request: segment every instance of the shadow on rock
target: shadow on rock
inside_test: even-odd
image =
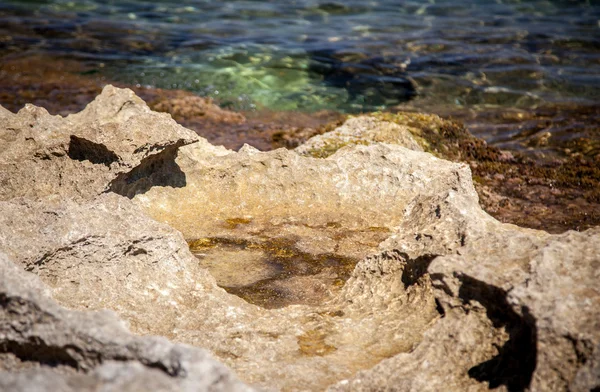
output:
[[[176,188],[181,188],[186,186],[186,175],[176,163],[177,151],[184,143],[178,143],[174,145],[166,148],[163,152],[144,158],[138,166],[134,167],[131,171],[119,174],[109,185],[109,190],[120,195],[132,198],[136,195],[145,193],[154,186],[166,186]]]
[[[522,307],[522,316],[513,310],[506,298],[507,293],[503,290],[462,274],[459,278],[463,282],[458,295],[465,301],[475,300],[485,307],[488,316],[495,328],[504,328],[510,337],[500,349],[498,355],[489,360],[472,367],[468,372],[469,376],[481,382],[487,381],[491,390],[504,384],[510,392],[523,391],[529,387],[536,367],[537,347],[537,331],[534,318],[526,307]]]
[[[119,161],[119,157],[105,146],[101,144],[90,141],[86,139],[71,135],[70,138],[69,148],[67,153],[70,158],[74,160],[83,161],[88,160],[92,163],[97,164],[102,164],[109,166],[113,163]]]

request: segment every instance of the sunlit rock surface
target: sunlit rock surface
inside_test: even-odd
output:
[[[313,149],[327,140],[337,146],[320,159],[285,150],[261,152],[248,145],[236,152],[213,146],[177,125],[166,115],[154,114],[131,92],[108,87],[84,112],[62,119],[32,107],[17,115],[0,111],[1,135],[11,144],[2,154],[3,195],[0,204],[0,249],[3,253],[0,295],[7,322],[0,323],[0,366],[7,375],[0,378],[1,387],[53,385],[82,389],[101,384],[111,391],[153,386],[184,390],[198,379],[197,390],[237,390],[243,388],[225,368],[206,357],[200,369],[188,363],[161,365],[163,359],[145,360],[147,354],[128,354],[138,341],[147,348],[180,347],[159,339],[133,337],[125,328],[111,330],[109,343],[94,346],[94,360],[88,360],[85,346],[73,349],[69,339],[82,340],[82,331],[68,324],[81,317],[101,329],[104,321],[85,311],[112,309],[136,335],[162,335],[173,341],[207,349],[247,384],[269,390],[483,390],[500,387],[506,390],[589,390],[599,387],[600,339],[599,230],[555,235],[497,222],[480,208],[468,166],[439,159],[418,150],[418,145],[404,129],[363,117],[306,144]],[[84,139],[82,149],[95,154],[68,154],[71,134]],[[14,128],[29,113],[40,113],[33,127]],[[117,157],[111,164],[97,162],[99,144],[104,155]]]
[[[204,350],[184,345],[172,343],[161,337],[139,337],[130,333],[122,322],[111,311],[83,312],[65,309],[57,304],[50,296],[51,292],[34,274],[24,271],[7,255],[0,251],[0,332],[1,343],[0,362],[0,389],[8,391],[55,391],[106,390],[135,391],[140,389],[197,391],[202,390],[229,391],[234,390],[251,390],[235,378],[228,369],[216,361]]]
[[[340,126],[331,131],[321,135],[316,135],[303,144],[298,147],[294,150],[302,155],[320,158],[324,158],[332,154],[336,151],[345,146],[372,144],[376,142],[400,145],[409,149],[417,151],[423,151],[422,147],[415,141],[409,127],[399,125],[393,122],[387,121],[382,121],[370,116],[360,116],[351,118],[346,121]]]
[[[50,115],[45,109],[27,105],[16,114],[1,112],[2,125],[0,137],[3,147],[0,153],[0,199],[4,200],[20,196],[31,198],[55,195],[71,198],[89,198],[108,189],[120,193],[129,183],[143,179],[144,185],[138,183],[139,187],[150,186],[149,180],[154,184],[185,186],[183,176],[172,163],[178,148],[198,140],[196,134],[176,124],[168,115],[150,111],[144,102],[131,91],[107,86],[101,95],[81,112],[64,118]],[[165,168],[168,174],[160,171],[159,167]]]

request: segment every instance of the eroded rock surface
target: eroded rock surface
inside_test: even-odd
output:
[[[154,337],[137,337],[129,333],[122,322],[111,312],[81,312],[64,309],[56,304],[49,296],[49,291],[36,276],[21,269],[4,253],[0,253],[0,364],[0,389],[14,391],[37,390],[99,390],[123,390],[132,391],[141,386],[147,387],[154,382],[159,390],[213,390],[218,391],[251,390],[236,379],[228,369],[213,359],[205,350],[171,343],[164,338]]]
[[[157,219],[168,223],[189,238],[194,239],[209,236],[296,236],[298,245],[302,250],[323,253],[339,253],[347,256],[364,257],[366,251],[374,250],[392,228],[402,222],[406,206],[415,198],[447,192],[453,189],[470,197],[477,204],[477,196],[470,180],[470,172],[467,166],[438,159],[430,155],[393,145],[375,144],[370,146],[355,146],[343,148],[327,159],[307,158],[283,149],[262,153],[248,146],[235,153],[216,155],[210,151],[198,152],[203,146],[196,145],[185,148],[177,161],[186,174],[187,184],[184,188],[155,187],[146,193],[135,197],[134,201]],[[232,229],[228,222],[243,221]],[[374,244],[365,247],[369,241]]]
[[[594,229],[581,233],[571,232],[556,236],[510,233],[490,235],[487,242],[475,241],[457,254],[435,258],[428,267],[437,299],[445,314],[425,335],[421,344],[411,354],[401,354],[383,361],[372,369],[358,374],[356,378],[339,383],[331,390],[372,390],[391,388],[398,390],[484,390],[501,387],[509,391],[525,390],[544,391],[566,390],[575,391],[593,390],[599,386],[598,358],[600,354],[600,333],[598,311],[600,304],[600,291],[597,287],[600,230]]]
[[[323,158],[329,156],[342,147],[350,145],[361,145],[377,143],[378,142],[399,145],[415,151],[423,151],[422,147],[414,140],[410,129],[407,125],[402,126],[392,122],[380,120],[370,116],[361,116],[351,118],[346,121],[340,126],[329,132],[312,137],[306,142],[294,150],[302,155]]]
[[[423,331],[437,316],[430,282],[423,280],[409,287],[401,281],[403,263],[400,255],[369,261],[364,267],[355,271],[340,295],[328,303],[315,306],[297,305],[281,309],[267,310],[251,305],[217,287],[216,282],[189,251],[180,233],[145,216],[129,199],[113,194],[102,196],[81,204],[68,200],[59,204],[22,199],[0,202],[1,220],[0,245],[23,269],[36,273],[50,288],[53,297],[66,307],[83,310],[113,309],[128,323],[133,332],[140,334],[159,334],[177,341],[208,348],[246,381],[263,387],[289,390],[300,389],[319,389],[393,354],[410,350],[417,344]],[[373,275],[380,280],[377,296],[370,292]]]
[[[38,275],[52,290],[54,298],[66,307],[81,309],[113,309],[128,321],[135,333],[160,335],[171,337],[182,312],[202,312],[200,306],[210,309],[215,303],[220,310],[229,305],[243,306],[243,301],[227,294],[217,287],[208,271],[199,267],[196,259],[191,255],[181,234],[147,217],[127,199],[114,194],[107,194],[81,204],[66,200],[55,206],[45,200],[35,201],[16,199],[0,203],[1,218],[0,247],[25,269]],[[217,324],[223,320],[218,318],[211,323]]]
[[[143,179],[144,185],[138,184],[137,189],[147,189],[151,184],[160,185],[185,186],[185,177],[173,162],[178,148],[199,140],[194,133],[176,124],[169,115],[152,112],[141,99],[130,90],[107,86],[100,95],[81,112],[65,117],[50,115],[45,109],[27,105],[16,114],[3,112],[0,133],[3,148],[0,152],[0,201],[20,196],[32,198],[56,195],[63,197],[87,199],[101,193],[109,188],[116,193],[126,193],[130,184]]]
[[[498,222],[480,208],[468,166],[389,143],[405,143],[406,130],[363,117],[351,121],[353,132],[338,131],[307,144],[312,148],[325,140],[348,137],[353,139],[322,160],[285,150],[261,152],[247,145],[236,153],[191,136],[167,117],[150,112],[142,101],[126,91],[109,88],[83,112],[63,119],[31,107],[16,115],[0,111],[4,138],[12,143],[2,157],[9,185],[0,204],[0,248],[11,260],[1,258],[0,293],[8,322],[0,325],[0,368],[10,371],[0,381],[2,387],[41,386],[86,390],[102,384],[108,389],[134,390],[151,382],[158,388],[189,388],[188,380],[216,381],[217,388],[243,389],[223,367],[203,358],[214,367],[195,369],[199,351],[154,338],[134,337],[122,327],[88,342],[73,324],[81,318],[97,320],[92,333],[105,333],[101,314],[78,311],[113,309],[136,335],[163,335],[174,341],[208,349],[248,384],[271,390],[473,390],[592,390],[599,387],[600,293],[597,286],[600,257],[598,229],[554,235]],[[39,114],[32,130],[13,131],[10,124],[30,112]],[[68,154],[63,135],[77,135],[87,155]],[[21,170],[16,162],[48,174],[37,184],[34,177],[12,180]],[[174,350],[192,350],[195,354],[172,354],[186,363],[152,366]],[[26,289],[43,285],[24,269],[35,274],[47,285],[42,296]],[[43,295],[49,295],[72,311],[63,309]],[[117,156],[108,166],[99,160]],[[381,144],[377,132],[390,136]],[[282,298],[281,307],[266,305]],[[21,136],[31,131],[33,143]],[[43,320],[32,325],[20,319]]]

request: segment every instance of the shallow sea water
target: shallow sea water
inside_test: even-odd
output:
[[[445,0],[413,1],[337,1],[315,0],[277,1],[216,1],[198,0],[162,1],[72,1],[56,0],[34,1],[6,1],[0,1],[0,55],[50,54],[80,61],[91,67],[90,73],[133,85],[189,90],[200,95],[213,97],[223,106],[238,110],[282,110],[313,111],[325,109],[351,113],[391,109],[424,110],[463,117],[465,113],[499,111],[504,117],[506,110],[533,110],[558,107],[579,108],[600,107],[600,4],[592,1],[529,0],[480,0],[468,2]],[[513,129],[474,125],[473,130],[493,142],[511,149],[520,135]],[[526,136],[540,131],[534,126]],[[489,113],[484,121],[493,122]]]

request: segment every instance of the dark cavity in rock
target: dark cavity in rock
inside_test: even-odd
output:
[[[422,276],[427,273],[427,269],[431,261],[438,255],[425,255],[412,259],[405,253],[400,254],[406,261],[406,265],[403,271],[402,276],[402,281],[406,287],[410,286],[417,283]]]
[[[118,161],[119,157],[114,152],[109,150],[106,146],[81,138],[71,135],[69,144],[68,155],[71,159],[81,161],[87,160],[95,164],[102,164],[109,166],[113,163]]]

